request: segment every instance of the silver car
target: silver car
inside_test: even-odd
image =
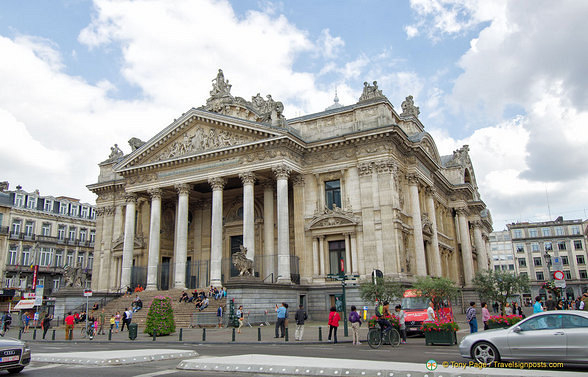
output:
[[[508,328],[483,331],[468,335],[461,341],[459,348],[461,356],[473,359],[480,363],[489,364],[499,360],[555,361],[574,363],[588,363],[588,311],[565,310],[563,311],[550,311],[535,314]]]
[[[21,341],[14,339],[8,339],[4,338],[0,340],[0,370],[7,370],[11,373],[17,373],[21,371],[30,363],[31,357],[31,353],[27,344]]]

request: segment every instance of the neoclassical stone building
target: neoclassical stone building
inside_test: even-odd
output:
[[[322,112],[288,120],[282,115],[283,105],[269,95],[263,98],[258,94],[249,101],[230,95],[231,87],[220,69],[205,106],[189,110],[145,143],[135,138],[129,140],[133,151],[125,156],[115,144],[109,159],[101,163],[98,182],[87,187],[98,195],[95,254],[92,288],[97,291],[113,290],[142,283],[149,289],[189,288],[224,284],[239,272],[230,264],[230,256],[244,244],[260,283],[314,288],[338,283],[329,281],[328,275],[343,271],[368,278],[375,268],[390,276],[407,282],[419,275],[445,276],[464,286],[469,286],[476,270],[488,268],[488,235],[492,230],[491,216],[479,194],[467,145],[448,156],[440,156],[434,141],[418,118],[419,112],[410,95],[403,103],[400,115],[377,86],[366,83],[358,103],[348,106],[334,105]]]

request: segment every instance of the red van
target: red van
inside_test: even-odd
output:
[[[429,306],[430,298],[420,296],[417,290],[409,289],[405,291],[401,302],[402,308],[405,312],[405,324],[407,333],[423,333],[420,329],[421,325],[427,318],[427,310]],[[440,317],[453,318],[453,315],[451,303],[449,299],[443,299],[441,302],[440,308],[435,308],[436,316]]]

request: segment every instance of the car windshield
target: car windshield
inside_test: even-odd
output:
[[[428,299],[423,297],[404,297],[402,300],[402,308],[405,310],[414,310],[427,309],[428,307]]]

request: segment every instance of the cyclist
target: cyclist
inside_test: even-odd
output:
[[[376,309],[376,315],[378,318],[378,324],[380,325],[382,332],[385,332],[393,328],[391,324],[390,321],[387,320],[386,317],[390,317],[391,315],[389,311],[389,302],[385,301],[384,301],[382,305],[378,305]]]

